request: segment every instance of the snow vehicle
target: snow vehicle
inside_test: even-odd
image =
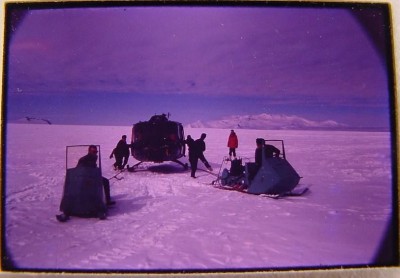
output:
[[[186,169],[188,169],[188,165],[181,162],[178,159],[185,155],[184,130],[182,124],[174,121],[170,121],[166,114],[152,116],[149,121],[139,122],[133,125],[131,141],[132,155],[134,158],[140,162],[131,167],[127,166],[129,171],[134,171],[138,165],[144,162],[150,162],[161,163],[167,161],[172,161],[181,165]]]
[[[225,189],[229,189],[242,191],[253,194],[264,194],[276,196],[290,195],[293,190],[298,184],[301,178],[299,175],[286,159],[284,144],[283,140],[263,140],[266,142],[276,142],[281,143],[281,154],[277,157],[267,157],[262,154],[262,162],[260,167],[257,167],[254,162],[247,162],[243,167],[241,159],[231,160],[231,170],[224,169],[218,179],[212,183],[214,184],[217,182]],[[265,143],[262,147],[262,153],[265,154]],[[299,193],[303,194],[306,190],[295,193],[297,195]]]
[[[79,158],[87,154],[87,152],[89,145],[66,146],[66,175],[62,199],[60,205],[60,210],[64,214],[56,216],[59,221],[63,222],[67,220],[69,216],[90,217],[98,217],[103,219],[107,210],[104,194],[101,167],[100,146],[96,145],[98,152],[98,167],[90,167],[78,165]]]
[[[245,182],[248,186],[247,192],[254,194],[283,194],[292,190],[297,186],[301,178],[295,170],[286,159],[283,140],[280,140],[283,149],[282,153],[282,157],[271,157],[267,158],[265,155],[262,155],[262,163],[256,174],[251,181],[248,174],[245,176],[246,180]],[[249,169],[252,165],[251,163],[247,163],[245,172],[249,174]],[[264,153],[265,144],[262,148]]]

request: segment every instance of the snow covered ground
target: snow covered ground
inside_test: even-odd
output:
[[[79,126],[7,124],[6,166],[4,239],[14,266],[18,268],[36,270],[162,270],[257,269],[363,265],[372,264],[392,213],[392,184],[390,132],[351,132],[236,130],[239,140],[238,155],[252,161],[257,137],[284,139],[288,160],[302,177],[301,184],[309,186],[312,192],[303,196],[276,200],[264,197],[213,188],[210,184],[216,177],[204,171],[198,171],[198,178],[194,179],[177,164],[171,163],[148,165],[150,170],[132,173],[126,172],[120,174],[121,180],[111,179],[111,194],[118,204],[110,210],[107,220],[74,217],[67,223],[58,223],[55,217],[58,212],[65,176],[65,146],[81,144],[99,144],[101,148],[103,176],[110,178],[115,174],[109,155],[123,133],[130,137],[131,127]],[[186,128],[185,133],[197,139],[203,131],[207,133],[205,154],[217,174],[223,157],[228,153],[226,142],[230,130]],[[131,156],[129,165],[136,162]]]

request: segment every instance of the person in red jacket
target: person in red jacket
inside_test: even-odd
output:
[[[229,136],[227,145],[229,149],[229,158],[231,161],[232,154],[235,159],[236,157],[236,148],[238,148],[238,138],[234,130],[231,130],[231,132]]]

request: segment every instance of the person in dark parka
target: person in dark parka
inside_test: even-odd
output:
[[[264,145],[264,152],[265,158],[278,157],[279,157],[280,153],[280,150],[274,146],[273,145],[265,144],[265,140],[261,138],[257,138],[256,141],[257,149],[256,147],[255,156],[255,162],[258,167],[260,167],[262,163],[262,148]]]
[[[130,150],[130,145],[128,145],[126,141],[127,137],[126,135],[123,135],[121,139],[117,144],[117,145],[113,150],[110,156],[110,160],[114,155],[115,159],[114,168],[116,170],[122,170],[127,164],[129,158]]]
[[[88,154],[80,158],[78,162],[77,167],[87,167],[96,168],[97,166],[97,161],[98,155],[97,157],[98,150],[97,152],[97,147],[93,145],[89,146]],[[104,177],[102,177],[102,181],[107,205],[114,205],[115,203],[116,202],[111,200],[110,189],[110,184],[108,179]]]
[[[206,159],[204,155],[204,151],[206,150],[206,146],[205,142],[206,134],[204,133],[202,133],[200,138],[195,141],[195,146],[196,152],[197,150],[198,157],[203,163],[209,171],[212,171],[212,168]]]
[[[192,138],[189,134],[184,142],[188,147],[189,163],[190,161],[191,169],[191,177],[194,178],[195,178],[195,173],[197,169],[198,161],[198,153],[196,150],[195,142],[193,138]]]

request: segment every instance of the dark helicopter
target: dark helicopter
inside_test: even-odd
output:
[[[128,167],[128,170],[133,171],[137,166],[143,162],[150,162],[161,163],[167,161],[172,161],[181,165],[186,169],[188,169],[188,165],[181,162],[178,159],[185,155],[184,129],[181,123],[169,120],[169,115],[162,114],[152,116],[149,121],[139,122],[133,125],[131,141],[131,152],[133,157],[140,162],[131,167]]]

